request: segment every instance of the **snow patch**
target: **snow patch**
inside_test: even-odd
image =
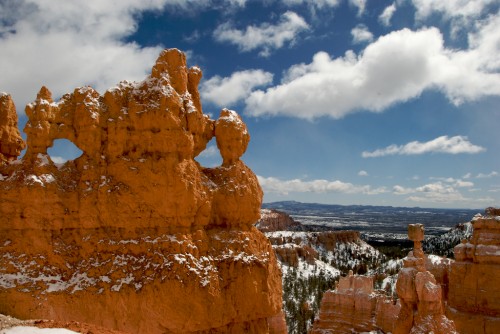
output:
[[[30,185],[38,184],[43,187],[45,187],[45,184],[55,182],[55,177],[51,174],[43,174],[38,176],[36,175],[31,174],[26,177],[26,183]]]

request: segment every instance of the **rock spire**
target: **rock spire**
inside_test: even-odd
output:
[[[443,334],[450,334],[457,333],[453,321],[449,320],[445,315],[442,300],[443,297],[441,287],[436,281],[434,275],[425,269],[425,256],[422,249],[422,242],[424,239],[424,226],[421,224],[410,224],[408,227],[408,238],[414,242],[414,248],[404,260],[404,267],[399,271],[396,287],[397,293],[400,299],[401,307],[395,326],[393,334],[424,334],[428,333]]]

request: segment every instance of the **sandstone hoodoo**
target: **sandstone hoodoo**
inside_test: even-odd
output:
[[[255,175],[240,159],[249,141],[249,133],[236,111],[224,110],[216,121],[203,114],[197,86],[201,77],[200,68],[187,68],[185,55],[174,48],[161,53],[149,77],[140,83],[122,82],[101,95],[90,87],[78,88],[55,102],[47,88],[42,87],[35,101],[26,107],[27,152],[21,160],[16,160],[25,145],[17,130],[17,116],[10,96],[2,94],[0,102],[0,312],[20,318],[41,318],[84,322],[132,333],[167,333],[222,332],[285,333],[281,308],[281,274],[269,241],[253,225],[259,218],[262,192]],[[83,151],[81,158],[56,165],[46,152],[55,139],[68,139]],[[214,168],[204,168],[194,159],[215,135],[224,165]]]
[[[393,333],[398,334],[412,333],[417,334],[433,333],[450,334],[457,333],[454,323],[445,316],[445,311],[443,305],[443,296],[442,289],[431,272],[427,270],[425,265],[426,259],[422,247],[422,242],[424,239],[424,227],[420,224],[410,224],[408,228],[409,239],[414,242],[414,248],[404,260],[404,268],[400,270],[396,286],[396,290],[400,299],[401,307],[394,329]]]

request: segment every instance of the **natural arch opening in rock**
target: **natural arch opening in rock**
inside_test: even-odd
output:
[[[54,163],[59,164],[64,163],[70,160],[74,160],[80,157],[83,153],[83,151],[77,147],[74,143],[69,140],[65,139],[55,139],[52,146],[48,148],[47,152]]]
[[[215,136],[207,144],[205,150],[200,153],[195,159],[198,162],[203,166],[208,168],[219,166],[222,164],[222,158],[219,150],[217,146]]]

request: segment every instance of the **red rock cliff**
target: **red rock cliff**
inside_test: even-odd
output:
[[[304,229],[302,225],[294,220],[286,213],[271,209],[261,209],[261,219],[257,222],[256,226],[259,230],[263,232],[286,231],[299,231]]]
[[[348,276],[340,278],[336,289],[327,291],[323,296],[319,316],[314,323],[310,334],[333,333],[356,333],[381,330],[385,332],[391,332],[393,324],[400,309],[400,305],[394,303],[382,293],[373,290],[373,277],[356,275],[353,275],[351,270]]]
[[[26,107],[27,152],[21,161],[14,161],[24,145],[16,129],[15,109],[9,96],[1,95],[0,109],[0,312],[21,318],[42,318],[80,321],[134,333],[163,333],[284,332],[273,329],[281,311],[281,276],[271,245],[253,225],[259,218],[262,192],[255,175],[240,159],[248,144],[249,136],[245,125],[236,112],[224,109],[216,122],[202,113],[197,86],[202,74],[198,67],[187,68],[185,55],[175,48],[161,53],[149,77],[139,83],[123,82],[101,95],[90,87],[78,88],[54,102],[48,88],[42,87],[35,101]],[[53,164],[46,150],[59,138],[69,139],[83,151],[82,156],[63,165]],[[194,160],[214,135],[223,158],[223,165],[213,169],[203,168]]]
[[[500,332],[500,209],[488,208],[485,216],[479,215],[474,218],[472,222],[474,229],[472,238],[470,242],[465,241],[461,244],[456,246],[454,250],[456,261],[451,264],[449,278],[448,305],[447,314],[455,323],[459,332],[468,334],[483,333],[491,334]]]

